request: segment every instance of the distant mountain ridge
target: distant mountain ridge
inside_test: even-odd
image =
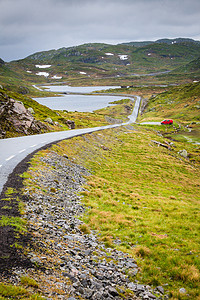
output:
[[[161,44],[159,43],[170,44],[189,43],[193,43],[200,44],[200,41],[195,40],[188,38],[177,38],[171,39],[166,38],[162,39],[159,39],[155,41],[137,41],[121,43],[123,45],[131,45],[136,47],[140,47],[145,46],[152,44]]]

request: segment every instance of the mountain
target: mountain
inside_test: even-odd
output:
[[[136,47],[140,47],[145,46],[150,44],[161,43],[167,44],[186,43],[193,43],[200,44],[200,41],[192,40],[194,39],[184,38],[176,38],[174,39],[159,39],[155,41],[142,41],[138,42],[136,41],[124,43],[121,44],[124,45],[131,45]]]
[[[147,44],[140,47],[136,47],[132,45],[118,44],[120,45],[112,45],[100,43],[91,43],[73,47],[63,48],[35,53],[21,60],[15,61],[8,64],[11,69],[19,72],[23,72],[22,76],[38,81],[45,80],[65,79],[80,78],[99,78],[116,77],[131,76],[135,74],[146,74],[158,72],[162,72],[175,69],[184,65],[199,57],[200,51],[200,42],[192,41],[189,39],[163,39],[153,43],[145,42]]]
[[[133,85],[133,81],[137,80],[137,84],[146,84],[152,82],[155,84],[161,82],[165,84],[176,80],[176,83],[181,82],[188,82],[187,80],[195,80],[199,78],[194,77],[194,72],[190,71],[190,67],[187,67],[184,72],[180,69],[199,58],[200,54],[200,42],[189,39],[176,38],[178,39],[162,39],[155,42],[147,41],[141,42],[113,45],[102,43],[89,43],[72,47],[65,47],[55,50],[43,51],[35,53],[23,59],[5,63],[0,59],[0,84],[9,89],[24,93],[28,90],[20,87],[27,87],[30,91],[33,83],[53,83],[61,81],[66,81],[69,83],[77,85]],[[182,78],[174,74],[182,74]],[[159,76],[153,78],[152,74]],[[165,76],[159,75],[165,72]],[[149,78],[143,75],[151,75]],[[169,77],[172,72],[174,76]]]

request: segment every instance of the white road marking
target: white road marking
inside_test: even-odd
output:
[[[27,150],[25,149],[23,149],[18,152],[21,153]]]
[[[2,166],[3,165],[0,165],[0,169]]]
[[[16,156],[14,155],[10,156],[10,157],[5,160],[8,161]]]
[[[35,145],[30,146],[30,148],[36,147],[38,144],[33,144]]]

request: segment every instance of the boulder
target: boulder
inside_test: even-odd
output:
[[[36,113],[35,112],[32,107],[30,107],[26,110],[28,110],[28,112],[32,114],[32,115]]]
[[[42,122],[35,120],[35,119],[29,110],[24,107],[23,103],[19,101],[15,101],[15,100],[7,96],[4,92],[0,92],[0,138],[4,138],[15,135],[15,133],[26,134],[40,133],[42,129],[46,130],[48,128]]]
[[[70,129],[75,129],[75,122],[70,120],[67,120],[66,123]]]
[[[185,294],[186,293],[186,289],[184,288],[180,288],[179,291],[181,294]]]
[[[180,150],[179,153],[182,157],[187,158],[188,156],[188,154],[186,150],[184,149],[182,150]]]
[[[54,124],[53,120],[49,117],[48,117],[43,121],[48,123],[50,123],[48,124],[54,125]]]

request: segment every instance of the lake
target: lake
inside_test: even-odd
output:
[[[120,88],[120,86],[94,86],[80,87],[76,87],[65,85],[50,85],[46,86],[42,86],[42,88],[44,88],[49,91],[55,92],[59,92],[61,93],[65,92],[74,93],[90,93],[96,91],[112,89],[116,88]]]
[[[101,109],[108,106],[111,106],[110,102],[116,101],[122,99],[126,99],[127,97],[116,96],[102,95],[91,95],[71,94],[67,94],[57,97],[50,97],[34,98],[37,102],[50,108],[54,110],[65,110],[69,111],[88,112],[92,112],[95,110]],[[86,93],[99,90],[103,90],[113,88],[117,88],[112,86],[84,87],[57,86],[46,86],[44,87],[53,92]]]

